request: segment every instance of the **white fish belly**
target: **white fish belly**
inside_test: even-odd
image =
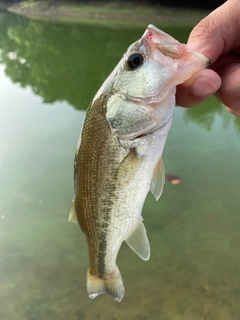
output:
[[[142,162],[134,178],[123,188],[119,190],[119,194],[112,208],[112,211],[109,230],[107,237],[107,247],[105,259],[106,265],[106,272],[109,273],[113,272],[116,268],[116,261],[117,255],[123,241],[129,236],[136,225],[142,217],[141,216],[143,205],[150,188],[154,170],[156,165],[161,157],[168,131],[172,122],[171,119],[163,129],[159,129],[152,134],[153,138],[153,142],[149,145],[142,156]]]

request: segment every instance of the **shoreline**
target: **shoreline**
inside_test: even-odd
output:
[[[176,8],[169,8],[158,5],[156,6],[138,5],[131,3],[126,3],[124,4],[119,2],[105,3],[101,5],[99,3],[93,4],[82,3],[80,4],[65,2],[54,3],[50,1],[25,1],[9,7],[6,10],[12,13],[25,16],[32,19],[54,21],[81,23],[93,23],[108,24],[109,26],[124,25],[130,26],[141,25],[151,23],[161,25],[181,25],[194,26],[211,11],[199,10]]]

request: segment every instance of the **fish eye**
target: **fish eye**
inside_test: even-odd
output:
[[[144,58],[142,54],[138,53],[132,53],[128,58],[126,62],[127,62],[127,66],[132,70],[137,68],[137,67],[141,66],[144,60]]]

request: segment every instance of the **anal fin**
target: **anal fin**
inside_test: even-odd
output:
[[[138,256],[144,260],[149,260],[150,256],[150,246],[145,227],[142,221],[141,217],[133,230],[129,236],[125,240],[128,245]]]

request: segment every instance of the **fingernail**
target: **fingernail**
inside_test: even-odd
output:
[[[211,95],[215,93],[219,88],[210,78],[206,77],[199,77],[192,85],[191,90],[194,95],[201,97],[206,97]]]
[[[234,115],[239,118],[240,118],[240,107],[239,110],[228,108],[230,107],[226,107],[227,110]]]

